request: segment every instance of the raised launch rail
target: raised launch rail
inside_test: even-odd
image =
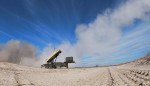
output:
[[[57,59],[57,57],[61,52],[61,50],[57,50],[51,54],[46,60],[46,62],[53,62],[56,57]]]

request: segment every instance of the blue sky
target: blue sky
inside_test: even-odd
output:
[[[76,59],[78,61],[82,64],[87,66],[92,65],[96,65],[115,64],[123,62],[130,61],[136,59],[145,55],[149,52],[150,48],[150,41],[149,34],[150,30],[149,21],[149,9],[144,9],[149,7],[149,4],[145,4],[147,0],[140,1],[132,0],[134,1],[128,0],[0,0],[0,44],[6,43],[12,39],[17,40],[23,41],[24,40],[32,44],[37,47],[39,51],[39,56],[43,52],[45,48],[51,44],[51,45],[61,49],[65,52],[69,50],[71,55],[72,54]],[[137,12],[135,7],[132,8],[132,4],[134,7],[136,2],[137,8],[141,8],[139,12]],[[61,56],[67,56],[66,52],[65,54]],[[92,63],[88,64],[90,61],[94,61]],[[131,9],[127,8],[130,7]]]
[[[113,8],[118,4],[119,0],[68,0],[43,0],[45,1],[39,0],[11,0],[0,0],[0,27],[1,37],[0,41],[1,43],[5,43],[11,39],[20,40],[25,40],[39,47],[39,49],[43,49],[48,43],[55,43],[56,45],[61,43],[62,41],[67,40],[68,40],[72,43],[76,42],[75,31],[75,29],[78,24],[84,23],[86,24],[94,20],[98,14],[103,13],[105,9],[109,8]]]

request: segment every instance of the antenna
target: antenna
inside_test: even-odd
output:
[[[55,39],[54,42],[54,51],[52,52],[55,52]],[[56,56],[55,61],[56,63],[57,58]]]
[[[55,52],[55,48],[54,46],[54,50]]]
[[[54,42],[54,51],[52,52],[55,52],[55,39]]]

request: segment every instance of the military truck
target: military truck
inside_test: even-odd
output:
[[[73,61],[73,57],[72,56],[70,57],[66,57],[65,62],[56,62],[58,56],[61,52],[61,50],[56,50],[56,51],[52,53],[53,54],[49,56],[46,60],[46,64],[41,65],[41,68],[45,67],[46,68],[59,68],[64,67],[68,68],[68,63],[75,63],[75,61]]]

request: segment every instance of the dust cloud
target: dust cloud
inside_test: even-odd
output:
[[[5,44],[0,44],[0,61],[3,62],[9,62],[19,64],[30,66],[34,65],[33,62],[37,61],[37,48],[33,45],[25,41],[11,40],[9,41]]]

